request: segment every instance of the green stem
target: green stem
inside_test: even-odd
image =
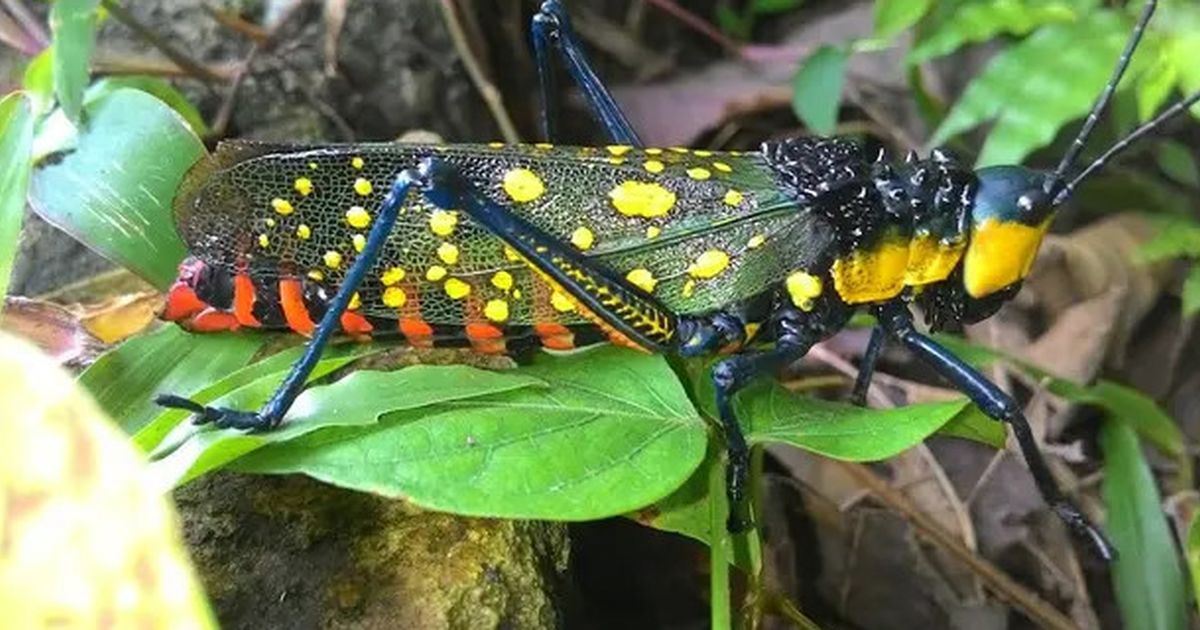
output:
[[[716,630],[729,630],[731,626],[729,571],[729,560],[730,538],[727,529],[727,522],[729,507],[725,492],[725,467],[719,464],[711,467],[709,478],[710,531],[712,535],[712,543],[710,547],[710,611],[711,629]]]

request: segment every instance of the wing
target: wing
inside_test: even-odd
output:
[[[599,265],[647,290],[677,313],[701,313],[756,294],[826,252],[829,232],[810,209],[785,196],[760,155],[667,149],[470,145],[438,146],[381,144],[292,147],[235,143],[222,145],[211,159],[192,171],[176,200],[176,222],[193,253],[212,265],[246,269],[261,277],[303,277],[335,288],[364,242],[376,210],[397,172],[433,155],[455,165],[487,194],[551,234],[576,247]],[[405,204],[379,260],[360,289],[359,306],[365,314],[388,317],[414,309],[428,322],[450,324],[474,321],[489,308],[514,325],[539,322],[584,323],[569,301],[555,295],[495,237],[462,213],[435,208],[415,192]]]

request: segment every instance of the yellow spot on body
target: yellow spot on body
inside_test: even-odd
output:
[[[471,293],[471,286],[465,282],[457,278],[448,278],[443,286],[446,293],[451,299],[462,299]]]
[[[756,249],[760,247],[764,244],[766,240],[766,235],[759,234],[750,238],[746,246],[750,249]]]
[[[381,298],[384,305],[393,308],[398,308],[403,306],[407,301],[407,296],[404,290],[398,287],[389,287],[384,290]]]
[[[364,250],[366,243],[366,237],[361,234],[355,234],[352,238],[352,244],[356,252],[360,253]]]
[[[354,156],[351,160],[351,166],[355,169],[362,169],[365,163],[363,158],[359,156]]]
[[[326,266],[331,269],[337,269],[341,266],[343,258],[340,252],[332,250],[328,250],[323,256],[323,261]]]
[[[717,161],[712,163],[713,168],[721,172],[727,173],[732,171],[732,167],[724,162]]]
[[[618,157],[622,156],[629,152],[633,148],[628,145],[610,145],[605,148],[612,155]]]
[[[503,177],[502,186],[505,192],[515,201],[521,203],[536,200],[545,193],[545,185],[541,178],[531,170],[523,168],[516,168],[508,171]]]
[[[484,315],[490,320],[496,322],[503,322],[509,319],[509,305],[507,301],[502,299],[492,299],[487,302],[484,308]]]
[[[448,272],[445,268],[439,265],[432,265],[426,272],[425,276],[428,281],[435,282],[439,281],[445,277]]]
[[[513,286],[514,281],[512,275],[506,271],[498,271],[492,276],[491,281],[492,285],[504,291],[509,291]]]
[[[700,167],[693,167],[695,168],[690,168],[686,171],[689,177],[698,180],[706,180],[710,178],[712,174],[711,171],[706,168]]]
[[[620,184],[610,191],[608,195],[615,209],[623,215],[650,218],[665,216],[674,206],[676,202],[676,195],[657,183],[649,183],[629,180]]]
[[[576,306],[573,300],[572,300],[564,294],[558,291],[554,291],[550,298],[551,304],[555,310],[562,312],[570,312],[575,310]]]
[[[899,294],[903,288],[908,261],[908,243],[902,239],[886,237],[871,249],[855,251],[834,261],[831,271],[837,293],[849,304],[865,303],[889,299]]]
[[[644,154],[651,155],[659,155],[663,153],[663,149],[659,148],[648,148],[644,150]]]
[[[270,245],[270,241],[268,235],[264,233],[258,236],[258,243],[261,248],[268,248]]]
[[[275,212],[284,216],[292,214],[295,210],[293,205],[287,200],[277,197],[271,200],[271,205]]]
[[[693,296],[695,291],[696,285],[695,280],[689,278],[684,284],[681,290],[681,295],[685,298],[689,298]]]
[[[347,308],[349,310],[358,310],[361,306],[361,299],[359,293],[355,291],[352,295],[348,303]]]
[[[720,250],[713,249],[706,251],[696,258],[688,270],[689,274],[696,278],[706,279],[715,277],[728,268],[730,261],[728,254]]]
[[[380,280],[383,285],[389,287],[398,283],[404,279],[406,275],[405,269],[398,267],[390,267],[380,276]]]
[[[693,151],[693,154],[699,157],[709,157],[713,155],[713,151],[701,149]]]
[[[973,227],[964,262],[963,281],[968,294],[975,298],[987,296],[1003,289],[1025,277],[1031,268],[1042,240],[1049,225],[1049,220],[1038,226],[1027,226],[1017,222],[1008,222],[986,219]]]
[[[723,200],[725,204],[736,207],[742,203],[744,199],[744,195],[739,190],[731,189],[725,193]]]
[[[453,233],[458,221],[458,213],[454,211],[447,211],[438,209],[433,211],[430,216],[429,222],[431,231],[436,235],[441,236],[448,236]]]
[[[521,255],[515,250],[510,247],[506,245],[503,250],[505,256],[508,261],[513,262],[520,262],[522,259]]]
[[[268,217],[264,222],[267,227],[275,227],[277,224],[276,220],[273,218]]]
[[[658,226],[649,226],[646,231],[646,239],[652,239],[656,238],[661,235],[662,229]]]
[[[648,293],[653,293],[658,281],[648,269],[642,268],[635,268],[626,274],[626,279],[632,284]]]
[[[964,240],[948,241],[937,238],[929,234],[919,234],[909,241],[909,256],[904,281],[906,286],[916,287],[944,280],[951,274],[961,259],[965,248]]]
[[[643,165],[646,171],[656,174],[660,173],[664,170],[665,166],[661,161],[652,159],[644,162]]]
[[[319,282],[324,280],[324,274],[319,270],[313,269],[315,270],[311,270],[307,273],[307,277],[315,281]]]
[[[534,143],[535,148],[545,150],[552,149],[554,144],[549,143]]]
[[[360,177],[355,180],[353,187],[354,191],[359,195],[364,197],[369,195],[373,192],[373,187],[370,181],[364,178]]]
[[[813,299],[821,295],[823,288],[823,284],[821,278],[803,271],[796,271],[787,277],[784,284],[794,305],[804,311],[810,311],[813,307]]]
[[[594,234],[588,227],[578,227],[572,234],[570,239],[572,244],[580,249],[585,251],[591,248],[594,243]]]
[[[371,220],[370,214],[361,206],[352,206],[345,214],[345,219],[350,226],[359,229],[365,228],[370,224]]]
[[[313,184],[311,180],[305,177],[299,177],[294,182],[294,188],[301,196],[309,196],[313,191]]]
[[[444,242],[437,248],[436,253],[439,259],[449,265],[457,264],[460,254],[459,249],[455,244]]]
[[[311,236],[311,229],[308,225],[304,224],[299,224],[296,229],[296,235],[299,239],[304,240],[308,240]]]

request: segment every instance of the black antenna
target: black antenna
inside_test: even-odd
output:
[[[1060,192],[1053,198],[1053,206],[1057,206],[1066,201],[1081,182],[1100,169],[1115,156],[1122,152],[1142,137],[1152,132],[1165,123],[1176,116],[1186,111],[1192,106],[1200,102],[1200,92],[1196,92],[1165,110],[1153,119],[1145,123],[1117,142],[1061,188]]]
[[[1157,6],[1157,0],[1147,0],[1140,17],[1115,67],[1112,75],[1090,111],[1081,130],[1050,177],[1046,180],[1045,189],[1047,195],[1055,195],[1056,199],[1067,170],[1074,164],[1100,117],[1107,107],[1110,100],[1126,70],[1150,20]]]

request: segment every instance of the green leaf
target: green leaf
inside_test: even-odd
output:
[[[1125,423],[1109,421],[1104,424],[1100,439],[1105,459],[1105,473],[1102,489],[1108,511],[1107,529],[1120,554],[1112,567],[1114,587],[1125,627],[1149,630],[1175,630],[1188,627],[1183,579],[1173,539],[1160,505],[1161,499],[1150,470],[1141,452],[1136,434]]]
[[[917,45],[909,53],[907,63],[918,64],[950,53],[967,44],[986,41],[1003,34],[1023,36],[1045,24],[1074,21],[1078,16],[1074,6],[1067,2],[1048,2],[1044,0],[993,0],[986,2],[970,2],[961,4],[953,14],[944,20]]]
[[[40,115],[50,110],[54,101],[53,66],[53,48],[47,48],[31,59],[25,70],[22,84],[24,89],[33,100],[33,113]]]
[[[1064,124],[1086,113],[1105,83],[1128,35],[1129,26],[1123,15],[1109,10],[1092,12],[1079,22],[1050,24],[995,57],[982,74],[974,79],[933,136],[931,144],[941,144],[953,137],[986,121],[996,119],[978,160],[978,166],[1018,163],[1034,149],[1048,144]],[[1061,54],[1070,49],[1071,55]]]
[[[874,33],[873,37],[877,39],[890,39],[917,23],[928,11],[933,0],[876,0],[875,6]]]
[[[153,96],[138,90],[122,89],[99,94],[85,105],[90,125],[75,138],[75,149],[45,158],[34,171],[30,200],[36,212],[103,255],[163,289],[174,280],[177,265],[187,252],[175,229],[171,204],[179,183],[190,166],[203,155],[205,149],[180,116]]]
[[[298,412],[304,417],[287,421],[283,431],[296,424],[341,422],[358,426],[331,427],[259,450],[235,463],[237,470],[267,473],[303,473],[336,485],[405,498],[423,507],[455,513],[498,517],[579,520],[622,514],[662,499],[686,481],[704,457],[707,429],[663,358],[611,347],[603,347],[562,357],[541,357],[531,366],[498,374],[465,367],[415,367],[388,374],[358,373],[334,385],[309,390]]]
[[[735,408],[743,424],[747,439],[752,443],[785,443],[837,459],[852,461],[878,461],[895,455],[921,442],[959,414],[968,404],[966,399],[915,405],[894,409],[876,410],[793,395],[777,383],[763,381],[750,386],[735,399]]]
[[[751,12],[756,15],[771,15],[786,12],[798,8],[803,4],[803,0],[753,0],[750,6]]]
[[[1191,579],[1193,601],[1200,604],[1200,510],[1194,510],[1186,533],[1185,546],[1185,556]]]
[[[823,46],[802,63],[795,76],[793,84],[793,109],[797,116],[815,133],[827,135],[835,131],[845,75],[845,69],[848,55],[845,50],[832,46]]]
[[[1184,282],[1182,292],[1182,310],[1184,317],[1190,317],[1200,312],[1200,264],[1193,264]]]
[[[12,267],[18,248],[18,240],[24,215],[31,167],[30,160],[33,139],[34,121],[31,102],[23,93],[17,92],[0,99],[0,156],[4,156],[0,163],[0,296],[6,295]]]
[[[88,83],[90,59],[94,44],[97,0],[56,0],[51,6],[49,21],[52,33],[53,82],[57,98],[68,118],[76,124],[81,121],[84,91]]]
[[[195,335],[172,325],[163,327],[153,333],[132,338],[103,355],[78,378],[109,416],[115,419],[126,433],[135,434],[164,411],[153,403],[154,396],[162,392],[188,395],[243,366],[259,351],[267,337],[263,335],[211,334]]]
[[[1192,153],[1193,149],[1177,141],[1171,140],[1162,140],[1155,144],[1157,149],[1154,154],[1160,169],[1167,175],[1177,182],[1195,188],[1200,187],[1200,170]]]
[[[1200,222],[1187,218],[1175,218],[1165,222],[1158,228],[1154,237],[1139,247],[1136,257],[1139,262],[1154,262],[1181,257],[1200,257]]]
[[[196,136],[202,137],[208,133],[208,128],[200,113],[192,103],[169,83],[159,78],[146,76],[123,76],[119,77],[107,77],[97,81],[88,90],[87,100],[96,99],[123,88],[137,89],[149,93],[170,107],[183,118]]]
[[[1138,113],[1140,120],[1148,120],[1161,108],[1174,90],[1178,77],[1178,68],[1166,58],[1161,58],[1147,70],[1138,82],[1136,96]]]
[[[1000,449],[1005,448],[1007,440],[1007,431],[1005,425],[988,417],[976,405],[968,405],[965,409],[956,415],[947,423],[938,430],[938,435],[976,441]]]

